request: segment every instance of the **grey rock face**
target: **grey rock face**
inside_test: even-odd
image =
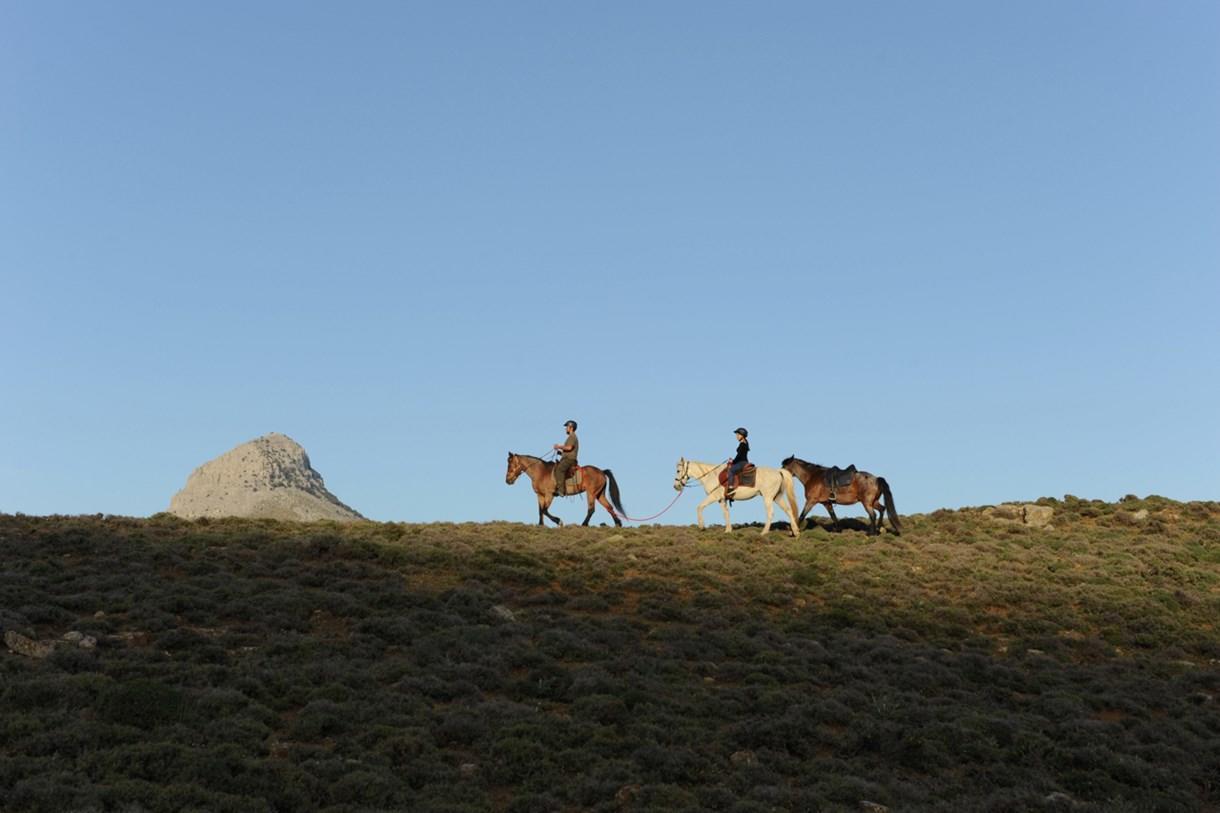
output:
[[[305,450],[289,437],[278,433],[270,433],[243,444],[197,468],[189,477],[185,487],[171,498],[169,512],[183,518],[216,517],[266,518],[298,521],[329,520],[352,521],[364,518],[327,490],[319,473],[313,469]]]
[[[981,511],[983,516],[993,520],[1018,523],[1037,528],[1044,528],[1049,526],[1052,520],[1054,512],[1052,507],[1033,504],[1004,504],[985,508]]]

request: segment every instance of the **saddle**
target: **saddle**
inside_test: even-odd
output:
[[[824,481],[827,487],[830,491],[830,498],[834,499],[836,490],[850,487],[857,472],[856,468],[853,464],[844,469],[836,467],[826,469],[824,476]]]
[[[562,496],[573,496],[581,493],[583,484],[582,469],[581,465],[575,465],[569,470],[568,475],[565,479]]]
[[[756,466],[748,463],[738,476],[734,486],[737,487],[755,487]],[[728,470],[727,468],[720,471],[719,476],[719,482],[722,487],[727,487]]]

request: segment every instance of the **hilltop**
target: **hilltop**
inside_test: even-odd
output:
[[[273,520],[0,516],[0,625],[45,650],[0,655],[0,809],[9,810],[602,810],[1212,810],[1219,804],[1220,719],[1215,698],[1220,691],[1220,503],[1182,503],[1155,497],[1112,503],[1045,499],[1054,523],[1038,528],[976,508],[905,517],[903,536],[808,530],[800,538],[675,527],[541,529],[515,524],[290,523]]]

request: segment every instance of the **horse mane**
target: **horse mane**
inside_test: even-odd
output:
[[[541,458],[531,455],[525,454],[515,453],[509,452],[510,456],[514,457],[523,458],[529,460],[540,462],[545,462]]]
[[[827,467],[798,458],[793,455],[782,462],[781,466],[790,462],[794,463],[799,466],[808,469],[818,469],[823,470],[827,468]]]

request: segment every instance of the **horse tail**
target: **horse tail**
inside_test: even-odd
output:
[[[626,517],[626,513],[621,503],[621,499],[618,484],[611,470],[605,468],[604,472],[609,484],[610,497],[612,502],[620,516]]]
[[[889,485],[884,477],[878,477],[877,481],[882,490],[886,503],[886,512],[888,513],[891,525],[896,533],[901,534],[901,528],[899,518],[895,508],[893,496]]]
[[[792,521],[797,523],[797,527],[793,529],[798,535],[800,531],[797,507],[795,497],[793,478],[792,474],[786,470],[782,470],[784,475],[784,485],[786,489],[786,494],[791,512]]]

